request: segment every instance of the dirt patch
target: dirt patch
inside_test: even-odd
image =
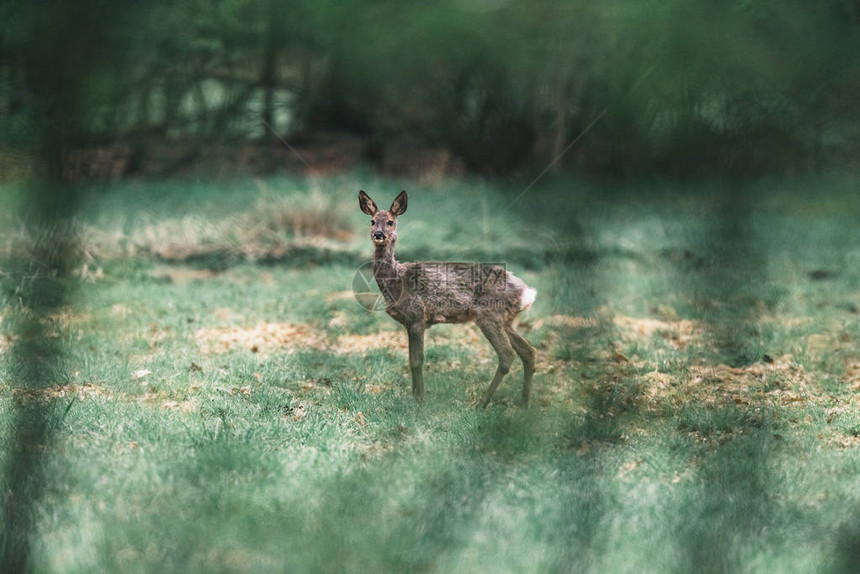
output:
[[[404,330],[387,330],[370,334],[346,334],[333,338],[329,337],[318,328],[309,324],[287,323],[260,323],[251,327],[205,328],[197,330],[194,337],[201,352],[205,354],[221,354],[238,350],[247,350],[262,356],[284,351],[290,353],[303,348],[322,350],[336,354],[360,354],[371,350],[386,349],[405,352],[408,348],[408,338]],[[449,345],[466,347],[475,352],[482,361],[494,355],[492,349],[475,326],[469,325],[447,330],[428,330],[424,347]]]
[[[759,362],[743,367],[731,367],[723,364],[713,365],[695,365],[689,370],[693,383],[709,382],[718,385],[721,389],[731,392],[746,392],[752,387],[766,383],[778,384],[779,388],[793,387],[799,389],[807,388],[811,382],[810,377],[802,365],[795,363],[792,355],[787,354],[767,362]]]
[[[846,366],[844,374],[841,380],[844,383],[848,385],[851,391],[860,392],[860,361],[851,361]]]
[[[773,400],[783,405],[815,401],[821,398],[814,390],[811,377],[802,366],[796,363],[790,353],[767,362],[759,362],[743,367],[733,367],[722,364],[713,365],[703,363],[692,365],[682,376],[654,371],[646,374],[641,379],[643,386],[641,390],[647,402],[656,406],[665,402],[679,404],[693,401],[705,405],[731,401],[737,404],[750,404],[756,397]]]
[[[329,349],[325,336],[311,325],[287,323],[267,323],[263,322],[251,327],[205,328],[198,330],[194,336],[200,350],[203,354],[219,354],[239,350],[245,350],[263,355],[278,351],[294,352],[298,348]]]
[[[666,340],[675,348],[684,348],[691,345],[699,345],[705,332],[705,325],[699,321],[683,320],[669,321],[650,318],[638,318],[623,316],[617,316],[612,319],[614,324],[621,329],[623,338],[650,338],[657,334]]]
[[[393,331],[382,331],[384,332],[366,335],[343,335],[337,338],[337,341],[332,350],[339,354],[348,353],[361,353],[369,350],[382,349],[397,349],[404,350],[408,349],[408,340],[405,332]]]
[[[308,324],[286,323],[260,323],[251,327],[208,328],[200,329],[194,334],[200,351],[205,354],[219,354],[239,350],[245,350],[265,356],[275,352],[285,351],[289,353],[302,349],[312,349],[323,350],[338,354],[362,353],[373,349],[397,349],[404,350],[408,348],[406,334],[398,331],[385,331],[378,333],[363,335],[350,334],[339,336],[333,341],[317,328]]]

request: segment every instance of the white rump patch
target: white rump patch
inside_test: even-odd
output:
[[[521,305],[520,310],[524,310],[531,306],[534,302],[536,297],[537,292],[535,288],[525,287],[521,294]]]

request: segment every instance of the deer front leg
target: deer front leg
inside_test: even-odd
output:
[[[423,325],[413,325],[407,327],[409,346],[409,361],[412,378],[413,395],[419,403],[423,403],[424,399],[423,365],[424,355],[424,329]]]

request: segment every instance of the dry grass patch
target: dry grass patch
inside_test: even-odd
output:
[[[812,378],[803,367],[795,362],[792,355],[787,354],[767,362],[759,362],[743,367],[733,367],[723,364],[700,363],[693,365],[683,374],[672,374],[655,371],[642,375],[640,389],[647,402],[654,408],[666,402],[678,406],[692,401],[701,405],[713,405],[731,401],[737,404],[750,404],[760,398],[772,400],[784,405],[822,401],[825,397],[815,390]]]
[[[805,390],[811,389],[812,383],[811,378],[802,365],[796,363],[792,355],[787,354],[765,362],[759,362],[743,367],[732,367],[722,364],[715,365],[701,364],[692,366],[690,370],[692,384],[711,383],[723,390],[734,393],[743,392],[748,392],[751,387],[761,386],[769,382],[777,382],[780,388],[792,387],[796,389]]]
[[[763,313],[758,317],[758,322],[764,324],[771,324],[778,325],[784,328],[789,329],[808,326],[813,322],[813,317],[805,316],[797,316],[777,315],[770,313]]]
[[[405,332],[393,331],[383,331],[379,333],[364,335],[343,335],[338,337],[332,349],[335,353],[355,353],[359,354],[369,350],[382,349],[389,349],[408,350],[408,341]]]
[[[355,298],[355,293],[352,291],[340,291],[336,292],[330,292],[325,295],[325,301],[328,303],[339,301],[352,300]]]
[[[557,328],[561,327],[572,330],[598,327],[599,323],[597,319],[589,317],[569,316],[556,314],[535,321],[530,327],[534,329],[538,329],[544,326],[553,327]]]
[[[194,337],[201,352],[205,354],[221,354],[233,351],[244,350],[264,356],[276,352],[285,351],[289,353],[301,348],[311,348],[325,350],[329,348],[327,338],[317,328],[304,324],[263,322],[251,327],[203,328],[196,331]]]
[[[176,410],[185,414],[196,412],[199,407],[199,402],[193,398],[188,400],[183,401],[167,400],[160,403],[160,407],[164,410]],[[160,401],[160,398],[145,397],[140,400],[143,402]]]
[[[91,383],[86,383],[82,384],[75,384],[59,385],[43,388],[34,389],[21,387],[12,389],[12,395],[19,404],[26,401],[47,401],[51,400],[75,398],[77,400],[84,400],[89,398],[100,397],[112,398],[115,394],[109,389],[104,388],[101,384],[95,385]]]
[[[364,335],[347,334],[333,339],[313,325],[294,323],[268,323],[264,322],[250,327],[204,328],[197,331],[194,336],[200,350],[203,354],[221,354],[233,351],[244,350],[264,356],[277,352],[284,351],[290,353],[303,349],[313,349],[326,351],[338,354],[357,354],[376,349],[391,349],[406,350],[408,346],[405,334],[398,331],[383,331],[379,333]]]
[[[91,225],[80,225],[80,244],[86,259],[114,259],[126,257],[155,257],[168,261],[186,261],[193,258],[210,257],[233,257],[252,261],[267,258],[281,258],[287,255],[294,246],[312,246],[334,250],[351,240],[353,231],[350,219],[350,208],[337,200],[338,193],[325,193],[317,187],[308,192],[283,197],[270,192],[262,182],[256,182],[262,193],[247,211],[218,220],[199,215],[192,215],[171,219],[157,219],[145,213],[137,214],[128,227],[124,221],[113,222],[108,229]]]
[[[338,200],[338,194],[324,194],[320,188],[313,188],[309,193],[287,197],[273,195],[258,179],[257,184],[262,193],[252,209],[240,218],[240,226],[245,236],[250,239],[264,238],[269,234],[278,234],[288,229],[296,238],[325,237],[340,241],[349,241],[353,235],[349,216],[351,207]]]
[[[860,361],[849,361],[846,367],[841,381],[849,386],[850,390],[856,392],[860,392]],[[857,400],[860,400],[859,396]]]
[[[685,348],[692,345],[697,346],[701,344],[706,328],[703,322],[688,320],[679,320],[669,321],[650,318],[638,318],[623,316],[616,316],[612,319],[614,324],[621,329],[621,335],[623,339],[650,339],[655,335],[661,336],[676,349]]]
[[[360,354],[372,350],[384,349],[401,352],[408,351],[408,338],[403,330],[386,330],[371,334],[346,334],[332,338],[313,325],[293,323],[268,323],[264,322],[250,327],[203,328],[196,331],[194,337],[201,352],[205,354],[220,354],[240,350],[246,350],[264,356],[283,350],[290,353],[303,348],[321,350],[337,354]],[[495,356],[490,346],[473,326],[469,325],[447,330],[428,330],[426,346],[443,345],[466,347],[475,353],[482,361]]]

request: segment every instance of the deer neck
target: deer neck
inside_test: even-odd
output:
[[[396,305],[402,292],[403,278],[405,272],[406,266],[396,261],[394,254],[394,241],[387,244],[375,247],[372,268],[375,279],[386,301],[387,306],[389,309]]]
[[[395,241],[388,242],[390,243],[375,247],[373,259],[373,274],[377,281],[397,279],[402,275],[401,270],[402,265],[394,258]]]

